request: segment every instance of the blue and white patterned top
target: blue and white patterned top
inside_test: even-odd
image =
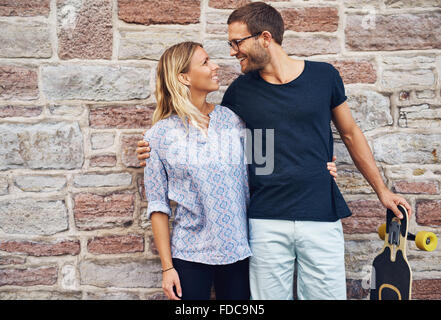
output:
[[[147,217],[150,218],[152,212],[159,211],[171,216],[170,199],[177,203],[171,238],[172,257],[190,261],[214,265],[230,264],[250,256],[251,252],[248,241],[247,210],[249,203],[248,177],[244,146],[245,140],[245,124],[238,116],[226,107],[216,105],[213,111],[209,114],[210,120],[206,137],[199,129],[190,125],[188,134],[181,120],[176,114],[159,121],[147,131],[144,137],[151,147],[150,158],[146,159],[144,174],[145,191],[148,202]]]

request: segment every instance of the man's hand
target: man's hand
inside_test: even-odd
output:
[[[410,219],[412,212],[411,206],[408,203],[404,198],[393,193],[388,189],[385,189],[382,193],[378,195],[379,199],[383,205],[384,206],[389,209],[393,211],[393,212],[398,218],[402,219],[403,217],[401,211],[396,207],[400,204],[405,207],[408,213],[408,215],[409,219]]]
[[[149,143],[143,140],[139,140],[137,144],[138,148],[136,149],[137,155],[138,160],[140,160],[140,165],[141,167],[145,167],[146,166],[146,162],[144,160],[150,157],[150,153],[149,153],[151,150],[149,146]],[[143,137],[145,135],[146,131],[144,131],[143,133]]]
[[[338,175],[337,172],[337,168],[335,162],[337,158],[335,157],[337,156],[333,156],[332,161],[333,162],[327,162],[327,168],[330,173],[334,178],[335,181]]]

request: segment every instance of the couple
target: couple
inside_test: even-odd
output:
[[[331,175],[336,176],[333,154],[333,139],[330,124],[332,119],[356,166],[374,189],[383,205],[401,217],[396,205],[403,204],[410,214],[412,210],[406,200],[392,193],[384,184],[364,135],[355,123],[347,104],[343,83],[338,71],[328,63],[290,59],[282,48],[284,25],[280,12],[265,3],[255,2],[236,9],[228,18],[228,35],[231,55],[239,59],[243,74],[228,87],[220,106],[206,103],[207,94],[219,89],[217,74],[219,66],[210,60],[202,45],[191,42],[180,43],[167,49],[161,57],[157,69],[156,91],[157,107],[153,115],[152,126],[138,144],[138,160],[145,160],[145,185],[148,204],[147,213],[151,220],[155,243],[161,257],[164,293],[171,299],[209,299],[213,282],[217,299],[293,299],[294,265],[298,266],[297,293],[298,299],[346,299],[346,286],[344,256],[344,242],[341,219],[352,215]],[[227,161],[211,156],[218,161],[201,162],[206,147],[218,142],[227,131],[231,133],[228,139],[237,148],[222,145],[222,150],[235,156],[237,161]],[[173,232],[170,242],[169,223],[171,212],[169,199],[177,203]],[[269,171],[262,170],[262,154],[272,163]],[[251,145],[252,157],[246,151]]]

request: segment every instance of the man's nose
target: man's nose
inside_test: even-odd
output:
[[[236,50],[232,47],[230,47],[230,56],[234,56],[237,55],[238,51],[239,50]]]

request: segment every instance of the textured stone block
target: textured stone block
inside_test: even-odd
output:
[[[0,250],[13,253],[22,253],[37,257],[46,256],[76,255],[78,255],[80,251],[80,242],[77,240],[63,240],[55,242],[26,241],[22,240],[19,241],[15,240],[11,240],[9,241],[4,241],[0,243]]]
[[[38,86],[38,79],[37,70],[34,68],[0,65],[0,99],[9,100],[33,100],[38,99],[39,95]]]
[[[370,61],[341,60],[343,61],[329,61],[339,72],[343,80],[344,84],[359,83],[375,83],[377,79],[376,69]]]
[[[62,0],[57,2],[58,26],[58,54],[61,59],[72,59],[76,58],[83,59],[111,59],[112,55],[113,32],[112,29],[112,0],[94,0],[82,1]]]
[[[209,4],[208,2],[209,7],[220,9],[235,9],[245,5],[251,2],[250,0],[209,0]]]
[[[408,107],[404,107],[400,108],[400,117],[397,124],[401,127],[418,128],[425,128],[423,129],[432,128],[439,128],[441,125],[441,106],[434,106],[426,104],[416,105]]]
[[[43,92],[48,99],[55,100],[76,100],[115,101],[138,99],[146,99],[150,94],[149,80],[150,78],[150,70],[144,68],[121,66],[97,65],[73,65],[68,65],[46,66],[42,67],[42,74]]]
[[[434,72],[435,66],[435,57],[431,55],[423,56],[394,56],[383,57],[383,71],[381,79],[381,84],[384,88],[395,90],[399,88],[404,88],[415,89],[415,87],[426,86],[433,86],[435,83],[435,76]]]
[[[0,201],[0,229],[4,232],[10,234],[48,235],[52,235],[64,231],[68,229],[68,222],[67,209],[64,202],[60,200],[56,201],[50,200],[22,199],[6,200]]]
[[[393,182],[393,190],[398,193],[409,194],[439,194],[438,182],[432,181],[423,182],[409,181],[405,181],[402,180]]]
[[[421,199],[422,200],[417,200],[416,205],[416,220],[419,225],[430,226],[441,226],[441,200],[437,200]]]
[[[7,58],[50,58],[52,55],[49,26],[43,22],[23,20],[17,20],[11,21],[0,21],[0,30],[3,30],[0,34],[0,43],[3,43],[0,47],[0,57]]]
[[[333,32],[337,31],[339,19],[337,8],[329,7],[307,7],[303,8],[294,9],[288,8],[279,10],[284,21],[285,26],[285,30],[291,30],[299,32]]]
[[[24,16],[22,17],[31,16],[48,16],[50,11],[50,0],[2,0],[0,4],[0,16]]]
[[[0,109],[0,118],[15,117],[34,117],[39,116],[42,112],[43,108],[39,106],[34,106],[36,107],[30,106],[18,106],[9,105],[5,106],[1,106]]]
[[[391,14],[386,15],[376,14],[370,16],[362,15],[348,15],[345,32],[346,46],[351,50],[360,51],[399,50],[422,49],[432,49],[441,48],[441,34],[437,31],[441,21],[441,13],[436,11],[424,13],[413,13]]]
[[[23,191],[38,192],[43,192],[58,191],[62,189],[66,186],[66,178],[61,176],[37,175],[22,175],[14,177],[14,181],[15,185]]]
[[[133,221],[134,203],[134,194],[124,194],[116,193],[108,195],[100,195],[88,193],[81,193],[74,196],[74,217],[77,228],[81,230],[89,230],[127,226],[131,225]]]
[[[58,290],[31,290],[28,287],[26,291],[14,289],[4,290],[0,291],[0,299],[3,300],[82,300],[82,291],[72,291],[68,290],[64,291]]]
[[[92,285],[97,287],[142,288],[157,288],[161,286],[162,275],[159,261],[155,260],[148,260],[144,258],[142,259],[125,259],[114,261],[116,260],[87,260],[80,262],[79,268],[81,276],[81,285]]]
[[[349,201],[348,205],[352,213],[352,216],[342,220],[344,232],[349,234],[364,233],[375,233],[380,225],[384,222],[385,218],[386,210],[380,202],[376,200],[359,200],[355,201]]]
[[[121,235],[97,237],[88,240],[87,247],[89,252],[95,254],[118,254],[122,253],[143,252],[144,250],[144,239],[142,236],[134,235]]]
[[[135,135],[122,135],[121,138],[121,146],[122,156],[121,154],[122,163],[127,167],[140,167],[139,162],[137,158],[136,147],[137,149],[137,143],[139,140],[143,140],[143,136],[142,134],[138,135],[139,134]]]
[[[124,173],[95,174],[83,174],[75,175],[73,180],[75,187],[113,187],[126,186],[131,185],[132,177],[130,173],[122,172]]]
[[[199,23],[201,10],[200,9],[200,0],[180,0],[179,3],[171,0],[118,0],[118,18],[129,23],[136,23],[148,25],[155,24],[190,24]]]
[[[7,286],[11,285],[18,286],[24,286],[47,285],[52,285],[56,284],[58,274],[57,267],[29,267],[31,268],[13,269],[0,269],[0,286]]]
[[[90,162],[90,166],[93,167],[114,167],[116,164],[117,160],[115,155],[99,155],[91,157]]]
[[[93,133],[91,136],[91,142],[92,148],[93,150],[104,149],[112,146],[114,143],[115,134],[113,133]]]
[[[282,46],[283,48],[289,55],[304,56],[308,57],[309,56],[325,54],[333,54],[340,53],[341,50],[340,45],[338,38],[331,36],[316,34],[312,36],[288,36],[283,39]]]
[[[120,32],[119,53],[119,59],[123,60],[128,59],[140,59],[159,60],[160,57],[167,48],[175,44],[185,41],[201,42],[200,37],[200,31],[195,29],[195,30],[182,29],[178,28],[174,29],[159,27],[148,31],[138,32],[128,32],[124,31]]]
[[[418,134],[396,133],[392,133],[383,135],[375,139],[373,143],[373,153],[376,160],[382,162],[389,164],[402,164],[407,163],[430,164],[434,164],[439,163],[438,155],[441,151],[441,134]]]
[[[135,106],[108,106],[91,108],[89,118],[90,126],[94,128],[141,128],[148,129],[151,125],[151,121],[155,107],[155,105],[139,105]]]
[[[388,97],[374,91],[362,90],[353,90],[348,88],[345,93],[348,97],[347,102],[351,109],[351,112],[357,124],[363,132],[386,126],[391,126],[393,123],[390,107],[390,102]]]
[[[72,169],[81,168],[83,161],[83,138],[78,123],[60,122],[42,122],[35,124],[0,124],[0,170],[15,168],[46,169]]]
[[[414,280],[412,284],[412,298],[419,300],[441,300],[441,279],[422,279],[420,280]]]

